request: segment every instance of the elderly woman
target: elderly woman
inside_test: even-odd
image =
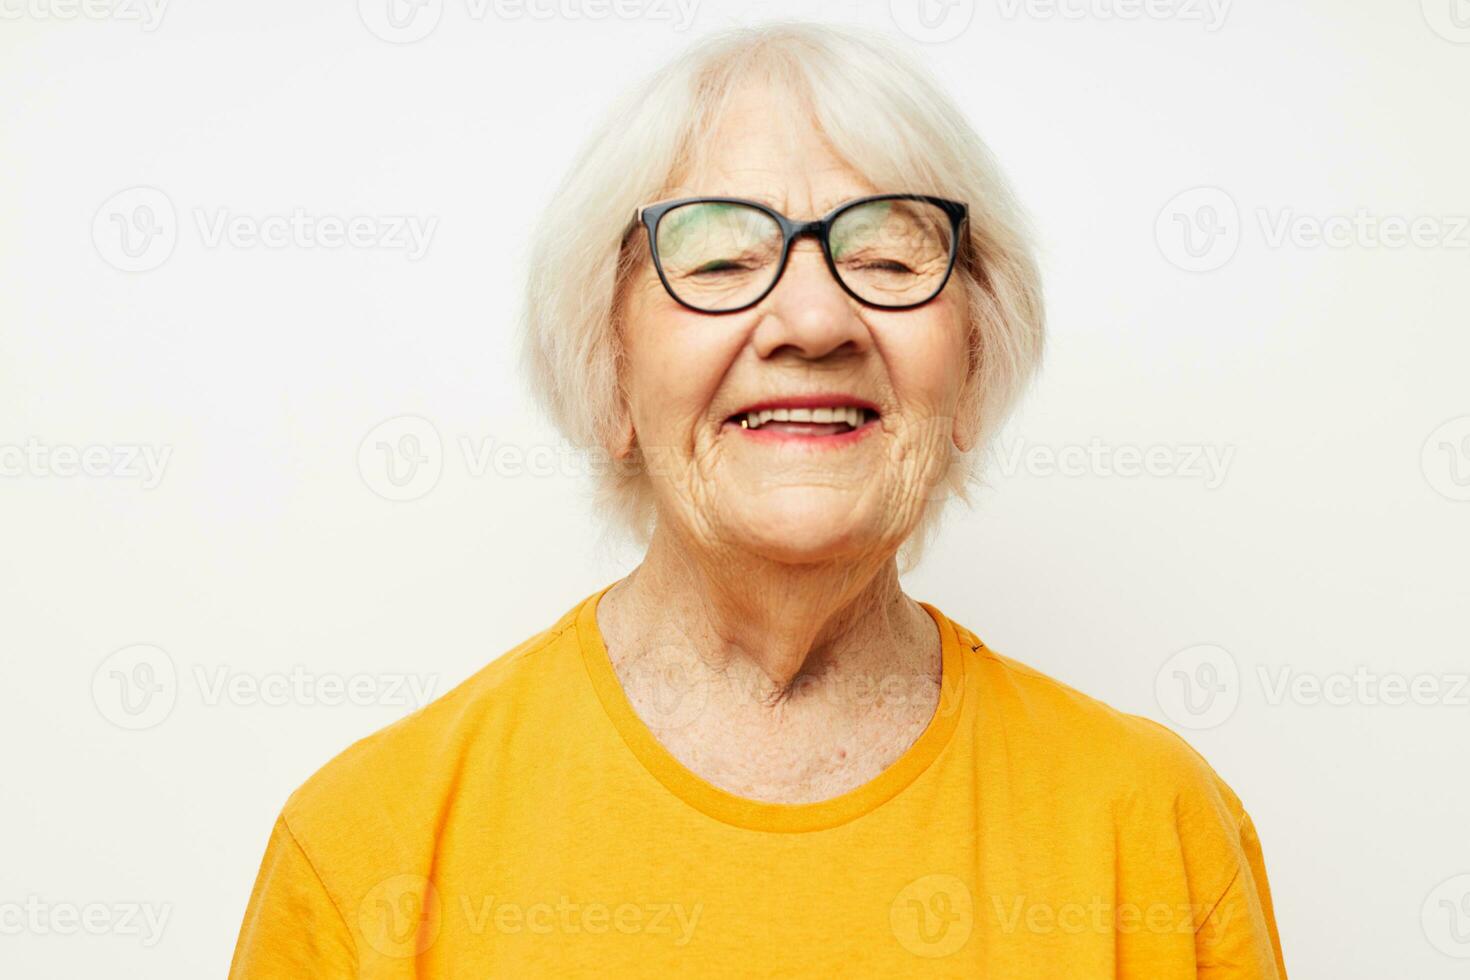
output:
[[[724,34],[698,46],[628,96],[586,147],[541,224],[530,271],[526,353],[538,393],[570,439],[607,453],[603,479],[609,514],[648,535],[643,563],[425,709],[347,749],[293,794],[276,822],[245,917],[231,975],[238,978],[672,976],[1284,977],[1260,843],[1242,803],[1189,746],[1157,724],[1120,713],[988,648],[975,633],[901,590],[898,575],[950,497],[962,492],[978,454],[1035,368],[1043,331],[1037,272],[1016,208],[981,141],[926,76],[882,41],[849,31],[786,25]]]

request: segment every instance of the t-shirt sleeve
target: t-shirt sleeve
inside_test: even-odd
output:
[[[1249,815],[1242,813],[1240,824],[1241,862],[1225,890],[1196,931],[1197,977],[1212,980],[1286,980],[1286,973],[1261,846]]]
[[[342,915],[315,868],[282,816],[275,824],[247,907],[229,975],[230,980],[299,980],[306,977],[321,980],[356,977],[355,945]]]

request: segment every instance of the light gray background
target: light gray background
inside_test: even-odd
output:
[[[635,556],[599,542],[582,470],[530,408],[511,356],[525,236],[582,136],[618,88],[710,29],[779,15],[874,25],[917,47],[995,150],[1034,217],[1043,245],[1051,330],[1046,368],[997,449],[990,488],[962,510],[906,585],[1007,653],[1125,710],[1158,718],[1183,732],[1245,799],[1263,838],[1289,967],[1297,977],[1452,977],[1470,969],[1470,650],[1470,365],[1466,93],[1470,85],[1470,4],[1130,0],[722,3],[632,0],[600,19],[593,7],[430,0],[392,26],[384,0],[323,4],[0,0],[0,726],[7,768],[0,786],[0,971],[9,977],[222,976],[272,820],[288,793],[341,748],[446,690],[629,568]],[[262,245],[247,236],[298,209],[316,231]],[[364,244],[331,246],[331,223],[356,218]],[[412,255],[392,233],[401,217],[427,232]]]

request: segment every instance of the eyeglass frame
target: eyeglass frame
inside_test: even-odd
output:
[[[708,315],[721,315],[743,311],[757,305],[771,293],[784,275],[792,245],[797,238],[810,234],[817,238],[830,273],[845,293],[863,305],[882,310],[898,311],[914,309],[929,303],[943,291],[953,274],[968,216],[966,203],[929,195],[911,194],[876,194],[845,201],[819,219],[796,222],[763,202],[738,197],[702,196],[680,198],[644,206],[636,210],[628,231],[640,225],[646,229],[650,253],[658,276],[668,295],[685,308]],[[783,238],[781,252],[776,272],[769,285],[754,299],[737,307],[715,310],[701,308],[681,298],[668,281],[658,251],[656,233],[659,222],[668,213],[680,207],[698,203],[743,205],[754,208],[772,218],[779,225]],[[946,269],[934,291],[922,301],[899,305],[886,305],[872,302],[860,296],[842,279],[831,251],[829,235],[832,226],[841,215],[855,207],[882,200],[922,201],[939,207],[951,220],[951,238]]]

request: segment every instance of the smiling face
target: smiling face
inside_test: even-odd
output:
[[[866,306],[847,294],[829,271],[817,240],[809,236],[794,241],[786,269],[776,287],[755,306],[733,313],[703,314],[677,303],[660,282],[641,231],[635,243],[645,257],[624,291],[623,329],[626,426],[645,458],[661,522],[675,521],[687,537],[712,548],[732,548],[793,564],[892,554],[916,526],[955,445],[966,448],[954,421],[967,374],[967,315],[964,290],[958,272],[932,301],[913,309],[887,310]],[[810,125],[786,133],[772,124],[770,106],[786,96],[752,87],[733,98],[698,169],[680,177],[677,196],[730,196],[761,201],[796,220],[811,220],[854,198],[909,189],[873,187],[842,161]]]

